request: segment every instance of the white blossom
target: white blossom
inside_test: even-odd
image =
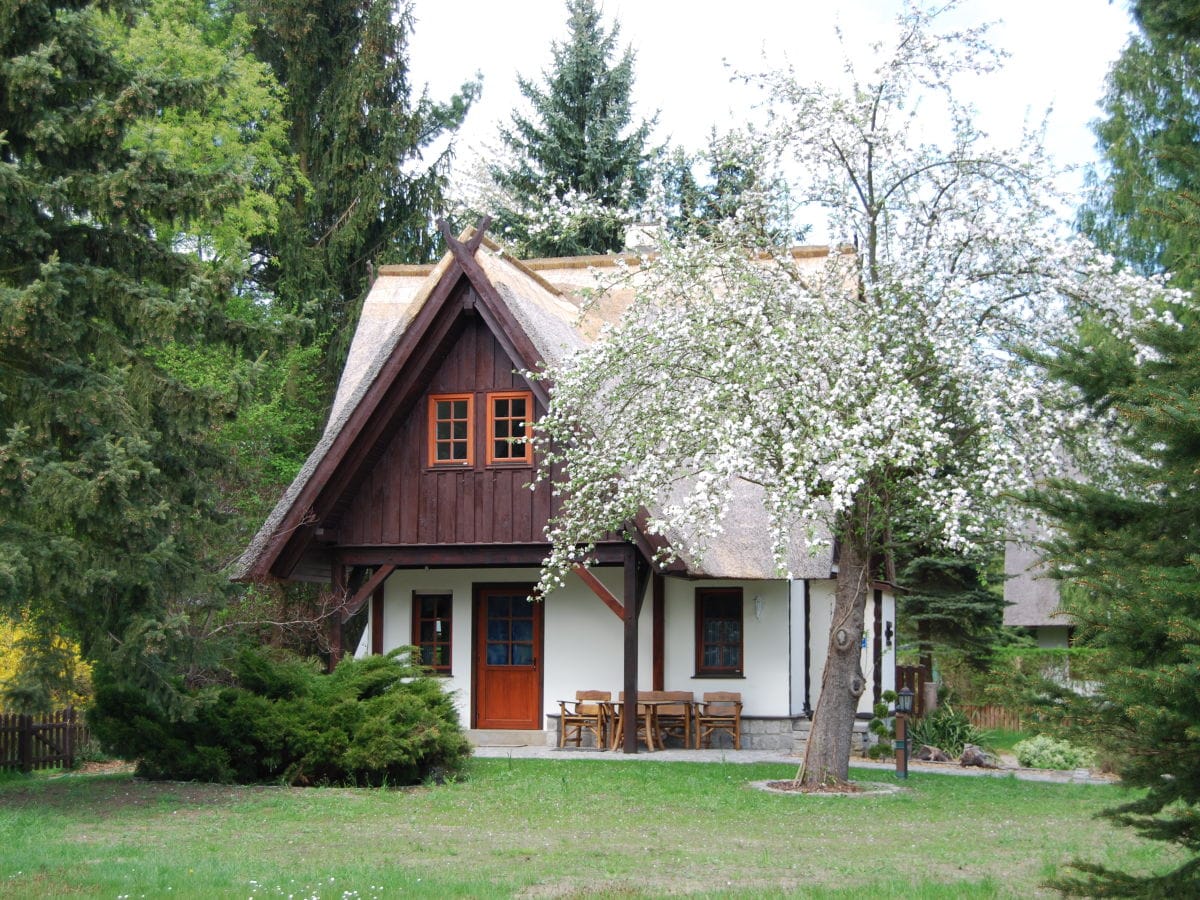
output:
[[[619,271],[615,278],[635,282],[638,294],[621,321],[568,363],[545,374],[553,383],[553,404],[535,432],[546,478],[567,501],[548,531],[553,545],[541,586],[548,590],[602,538],[647,512],[647,531],[689,543],[666,550],[699,556],[718,535],[738,479],[762,485],[776,561],[784,573],[792,534],[836,532],[864,491],[885,492],[896,508],[929,523],[928,538],[965,551],[996,537],[1009,499],[1058,466],[1063,433],[1085,423],[1060,411],[1073,405],[1025,359],[1069,337],[1083,315],[1099,317],[1127,336],[1147,317],[1171,315],[1162,304],[1166,286],[1122,270],[1062,224],[1050,166],[1036,134],[1022,134],[1014,149],[997,149],[984,140],[946,86],[955,71],[985,71],[999,61],[980,29],[938,36],[929,15],[912,6],[877,68],[864,79],[849,67],[843,88],[799,84],[788,69],[749,77],[767,93],[771,129],[749,136],[759,160],[775,160],[782,168],[763,173],[744,205],[777,211],[785,201],[820,206],[839,241],[822,258],[796,257],[786,247],[757,248],[737,217],[661,245],[635,272]],[[933,141],[921,124],[933,109],[944,140]],[[570,219],[569,212],[548,211],[547,227]],[[778,191],[784,171],[794,173],[786,192]]]

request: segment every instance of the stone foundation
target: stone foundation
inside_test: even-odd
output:
[[[802,717],[742,717],[741,728],[741,748],[802,756],[811,725],[810,719]],[[867,730],[867,720],[859,719],[855,721],[851,752],[855,755],[863,755],[868,745],[876,739]],[[546,743],[550,746],[557,746],[558,715],[547,715]],[[726,733],[713,734],[712,749],[733,749],[732,738]],[[667,748],[683,746],[679,740],[668,740]],[[590,734],[585,734],[584,745],[589,747],[592,742]],[[542,732],[532,732],[531,735],[541,736]]]

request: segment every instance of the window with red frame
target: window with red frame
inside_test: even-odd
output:
[[[429,396],[429,465],[471,466],[474,462],[473,417],[474,396],[470,394],[446,394]]]
[[[738,588],[702,588],[696,590],[696,674],[700,676],[741,676],[743,672],[742,590]]]
[[[526,441],[533,413],[533,401],[531,392],[494,392],[487,395],[488,412],[487,423],[487,464],[530,464],[532,460],[532,445]]]
[[[418,651],[418,659],[422,665],[440,674],[451,675],[451,655],[452,595],[448,593],[413,593],[413,615],[412,642]]]

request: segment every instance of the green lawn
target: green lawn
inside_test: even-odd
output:
[[[465,780],[444,786],[404,790],[306,789],[139,782],[126,775],[11,778],[0,782],[0,897],[200,897],[583,896],[662,895],[868,897],[1029,897],[1059,864],[1074,857],[1137,869],[1163,868],[1177,861],[1169,851],[1097,820],[1093,814],[1127,796],[1117,787],[913,774],[901,793],[862,797],[775,795],[751,789],[749,781],[792,777],[795,767],[768,765],[482,759],[473,761]],[[854,772],[859,781],[895,782],[890,772]]]

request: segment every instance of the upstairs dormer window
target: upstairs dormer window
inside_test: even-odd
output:
[[[429,396],[429,460],[431,465],[470,467],[474,464],[473,416],[474,396],[470,394],[445,394]]]
[[[480,395],[485,410],[483,434],[477,434],[475,419],[475,393],[439,394],[429,396],[428,415],[428,465],[435,467],[473,468],[477,457],[481,452],[486,466],[531,465],[533,460],[532,445],[527,442],[534,412],[533,393],[526,391],[497,391]]]
[[[497,392],[487,394],[488,411],[486,460],[488,465],[501,464],[530,464],[532,460],[532,445],[525,440],[528,434],[533,408],[531,392]]]

